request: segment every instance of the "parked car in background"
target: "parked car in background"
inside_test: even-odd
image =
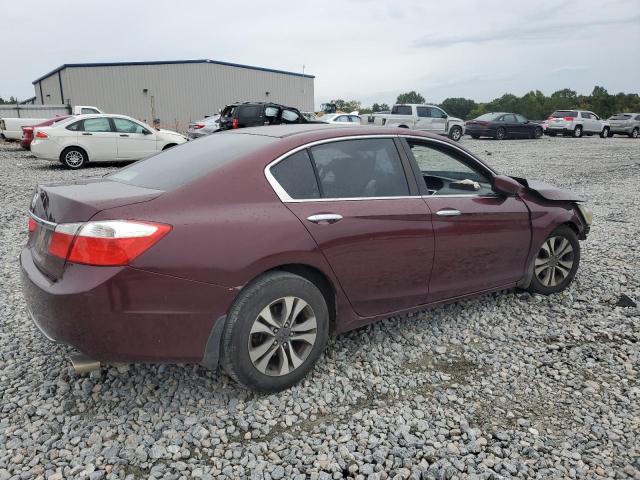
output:
[[[219,123],[221,130],[226,130],[258,126],[287,124],[308,123],[310,122],[295,108],[274,103],[260,102],[244,102],[226,106],[221,112]]]
[[[221,363],[225,372],[245,387],[262,392],[280,391],[297,383],[312,369],[325,347],[330,333],[348,331],[382,318],[483,293],[518,287],[542,294],[560,292],[570,285],[580,263],[580,242],[588,233],[592,214],[577,195],[540,182],[503,176],[451,141],[421,132],[377,127],[343,128],[320,125],[283,125],[217,133],[160,154],[103,177],[72,183],[37,186],[29,212],[28,241],[20,256],[24,295],[30,316],[47,337],[76,347],[94,367],[101,362],[198,362],[211,369]]]
[[[489,137],[500,140],[508,138],[520,138],[539,139],[543,134],[543,129],[541,125],[530,121],[525,117],[519,114],[503,112],[491,113],[487,113],[465,123],[465,133],[475,139],[482,137]]]
[[[31,126],[23,126],[22,129],[23,134],[21,139],[20,144],[25,150],[30,150],[30,146],[33,139],[33,132],[35,128],[42,127],[50,126],[54,124],[65,120],[71,117],[70,115],[65,115],[52,118],[38,124]]]
[[[220,130],[219,122],[220,114],[209,116],[201,120],[189,124],[188,129],[187,135],[190,139],[194,139],[211,134]]]
[[[376,113],[368,116],[365,123],[381,126],[405,128],[415,130],[444,135],[456,141],[460,140],[464,133],[464,121],[458,118],[452,117],[439,107],[432,105],[406,104],[398,104],[393,106],[390,114],[384,114]]]
[[[612,136],[616,134],[626,135],[632,138],[638,138],[640,135],[640,113],[619,113],[612,116],[608,119],[610,126],[609,136]]]
[[[166,149],[186,142],[187,138],[179,133],[167,130],[159,130],[132,118],[120,115],[103,114],[101,115],[82,115],[71,118],[48,127],[39,127],[34,130],[34,138],[31,144],[31,151],[40,159],[59,161],[69,169],[78,169],[90,162],[117,161],[132,161],[144,158]]]
[[[563,135],[578,137],[597,134],[604,138],[609,136],[610,128],[608,121],[601,119],[594,113],[590,111],[578,110],[557,110],[551,114],[548,120],[548,125],[544,133],[550,136]]]
[[[63,115],[98,114],[103,112],[96,107],[88,106],[73,106],[61,105],[60,108],[49,108],[49,106],[31,105],[19,107],[19,114],[24,116],[18,117],[9,117],[7,116],[0,118],[0,134],[5,138],[11,140],[20,140],[23,134],[22,127],[27,126],[33,126],[46,121],[50,118],[50,115],[59,112]],[[35,113],[47,112],[48,116],[44,118],[25,117],[25,111]],[[11,115],[13,111],[4,109],[5,105],[0,105],[0,111],[6,110]],[[17,108],[14,106],[8,105],[9,108]],[[26,107],[33,107],[28,109]]]
[[[338,113],[328,114],[323,115],[320,119],[321,122],[331,124],[346,126],[361,126],[361,118],[359,115]]]

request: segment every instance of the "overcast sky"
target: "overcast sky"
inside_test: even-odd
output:
[[[0,26],[3,48],[0,63],[0,96],[25,98],[35,95],[31,81],[64,63],[193,59],[206,58],[300,72],[315,74],[315,103],[337,98],[361,100],[365,106],[377,102],[393,103],[398,93],[416,89],[429,101],[439,102],[448,97],[465,97],[485,102],[508,92],[520,95],[535,88],[548,94],[566,87],[588,94],[596,83],[611,91],[640,92],[640,3],[636,0],[538,0],[524,1],[462,0],[456,1],[398,0],[246,1],[217,2],[191,0],[187,2],[112,0],[108,2],[31,0],[3,2]]]

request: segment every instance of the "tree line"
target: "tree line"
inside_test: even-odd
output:
[[[0,104],[14,104],[18,103],[18,99],[12,96],[7,100],[0,96]]]
[[[412,91],[400,94],[397,98],[396,103],[434,104],[440,107],[452,116],[467,120],[472,119],[489,112],[512,112],[521,114],[530,119],[535,120],[546,119],[554,110],[575,109],[589,110],[606,119],[617,112],[640,112],[640,96],[636,93],[623,93],[611,94],[603,87],[596,85],[590,95],[578,95],[576,91],[567,88],[554,92],[549,97],[539,90],[531,91],[520,97],[512,94],[505,94],[489,102],[483,103],[478,103],[471,99],[459,97],[449,98],[440,103],[426,102],[424,97],[419,93]],[[343,111],[358,111],[362,114],[391,110],[386,103],[375,103],[370,107],[363,107],[360,101],[353,100],[349,101],[335,100],[337,107]]]

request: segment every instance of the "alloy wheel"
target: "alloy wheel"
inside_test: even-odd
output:
[[[632,132],[632,138],[638,138],[639,134],[639,132],[638,128],[635,128]]]
[[[462,135],[462,132],[460,128],[454,127],[452,131],[451,138],[451,139],[455,141],[459,141]]]
[[[65,162],[71,167],[76,167],[81,166],[84,160],[83,156],[79,151],[75,150],[70,150],[72,151],[67,152],[65,156]]]
[[[502,140],[506,137],[504,128],[501,127],[497,129],[496,133],[496,137],[498,140]]]
[[[561,236],[555,236],[547,239],[539,251],[534,264],[534,272],[541,284],[547,287],[555,287],[564,281],[572,270],[574,262],[574,251],[570,241]]]
[[[292,296],[280,298],[268,305],[260,312],[252,325],[248,341],[249,356],[254,367],[263,374],[270,376],[282,376],[291,372],[304,363],[316,342],[317,334],[317,321],[313,310],[307,302],[300,298]]]

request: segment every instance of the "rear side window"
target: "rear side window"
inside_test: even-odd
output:
[[[271,168],[271,172],[274,177],[291,198],[296,199],[312,199],[319,198],[320,194],[317,182],[309,156],[305,149],[286,158]]]
[[[93,118],[89,119],[85,119],[84,121],[82,130],[88,132],[111,132],[111,126],[108,118]]]
[[[298,123],[300,118],[300,116],[295,110],[287,109],[283,109],[281,115],[283,123]]]
[[[638,115],[635,117],[635,121],[636,120],[640,121],[640,115]]]
[[[272,137],[231,133],[216,133],[216,134],[166,150],[144,160],[139,161],[104,178],[115,181],[158,190],[171,190],[216,170],[243,156],[251,153],[272,143],[278,139]]]
[[[392,111],[391,112],[392,114],[407,115],[412,115],[412,107],[409,105],[396,105],[392,107]]]
[[[81,114],[96,114],[101,113],[96,110],[97,109],[89,108],[82,108],[81,110]]]
[[[238,107],[238,117],[240,120],[245,119],[253,119],[261,116],[263,106],[254,105],[256,106],[242,106]]]
[[[402,164],[393,139],[369,139],[340,141],[319,145],[311,149],[312,160],[320,183],[321,195],[326,198],[392,197],[409,195],[409,190]]]
[[[81,127],[82,121],[77,121],[67,126],[66,129],[72,131],[77,131],[81,130]]]
[[[631,119],[632,116],[628,114],[616,114],[612,116],[611,115],[610,120],[626,120]],[[635,118],[637,119],[640,118],[640,116],[639,116]]]

